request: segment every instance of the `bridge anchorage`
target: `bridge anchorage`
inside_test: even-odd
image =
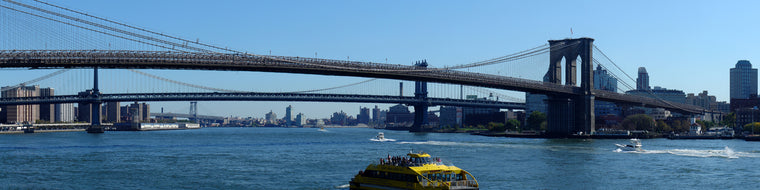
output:
[[[550,48],[550,63],[549,68],[544,78],[544,82],[547,82],[561,85],[562,65],[562,59],[565,58],[565,86],[576,86],[576,60],[579,56],[581,60],[581,81],[579,89],[575,89],[573,94],[569,95],[566,94],[552,93],[547,94],[548,99],[546,100],[548,108],[547,119],[547,136],[552,137],[566,137],[577,134],[586,135],[590,135],[594,130],[595,121],[594,110],[593,75],[593,61],[592,52],[594,38],[580,38],[576,39],[549,40]]]

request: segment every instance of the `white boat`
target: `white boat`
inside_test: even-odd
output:
[[[373,141],[378,141],[382,142],[387,141],[395,141],[395,139],[388,139],[384,137],[384,133],[383,132],[379,132],[377,136],[375,138],[369,139]]]
[[[642,145],[640,140],[635,138],[631,139],[630,140],[630,144],[623,145],[621,144],[614,144],[622,151],[644,151],[641,148]]]
[[[319,127],[321,128],[317,130],[321,132],[326,132],[327,130],[323,127]]]

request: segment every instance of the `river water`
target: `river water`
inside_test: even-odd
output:
[[[687,140],[643,139],[644,152],[638,153],[616,151],[614,143],[625,144],[628,140],[526,139],[476,136],[467,134],[415,133],[358,128],[328,128],[326,132],[305,128],[204,128],[195,130],[133,132],[107,132],[103,134],[88,134],[84,132],[45,133],[0,135],[0,187],[15,189],[283,189],[335,189],[347,186],[348,182],[359,170],[387,155],[402,155],[410,151],[423,151],[473,173],[482,189],[741,189],[756,188],[760,177],[757,167],[760,162],[760,142],[748,142],[741,140]],[[397,141],[389,142],[370,141],[379,132],[384,132],[386,137]]]

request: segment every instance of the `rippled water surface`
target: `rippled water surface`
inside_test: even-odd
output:
[[[329,128],[323,132],[316,129],[254,128],[204,128],[195,130],[137,132],[107,132],[103,134],[90,134],[77,132],[0,135],[0,187],[28,189],[78,189],[87,188],[110,189],[333,189],[347,185],[351,177],[371,163],[388,155],[401,155],[411,151],[425,151],[474,174],[483,189],[740,189],[755,188],[760,175],[755,169],[760,160],[760,142],[748,142],[741,140],[684,140],[642,139],[644,152],[628,152],[616,150],[615,144],[625,144],[628,140],[602,140],[530,139],[486,137],[463,134],[414,133],[358,128]],[[385,132],[385,137],[396,140],[382,142],[370,140],[379,132]]]

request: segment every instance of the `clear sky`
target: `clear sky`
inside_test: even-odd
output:
[[[750,60],[757,69],[759,62],[757,45],[760,40],[759,3],[755,1],[495,1],[197,1],[110,0],[64,1],[56,0],[51,3],[160,32],[253,53],[294,56],[346,59],[411,65],[415,60],[426,59],[434,67],[464,64],[509,54],[544,44],[547,40],[574,37],[590,37],[596,39],[594,43],[626,72],[635,77],[638,67],[646,67],[650,77],[650,85],[682,90],[687,93],[697,93],[706,90],[723,102],[729,99],[729,70],[741,59]],[[255,72],[149,71],[172,79],[195,84],[228,88],[242,85],[252,89],[298,90],[336,86],[363,80],[359,78],[301,75]],[[290,104],[309,118],[324,118],[333,112],[342,110],[353,115],[357,114],[360,106],[373,106],[373,104],[274,102],[200,102],[200,114],[264,117],[264,113],[272,110],[279,115],[284,115],[284,108]],[[188,102],[176,103],[152,103],[154,113],[159,106],[173,112],[188,112]],[[544,74],[544,70],[534,72]]]

